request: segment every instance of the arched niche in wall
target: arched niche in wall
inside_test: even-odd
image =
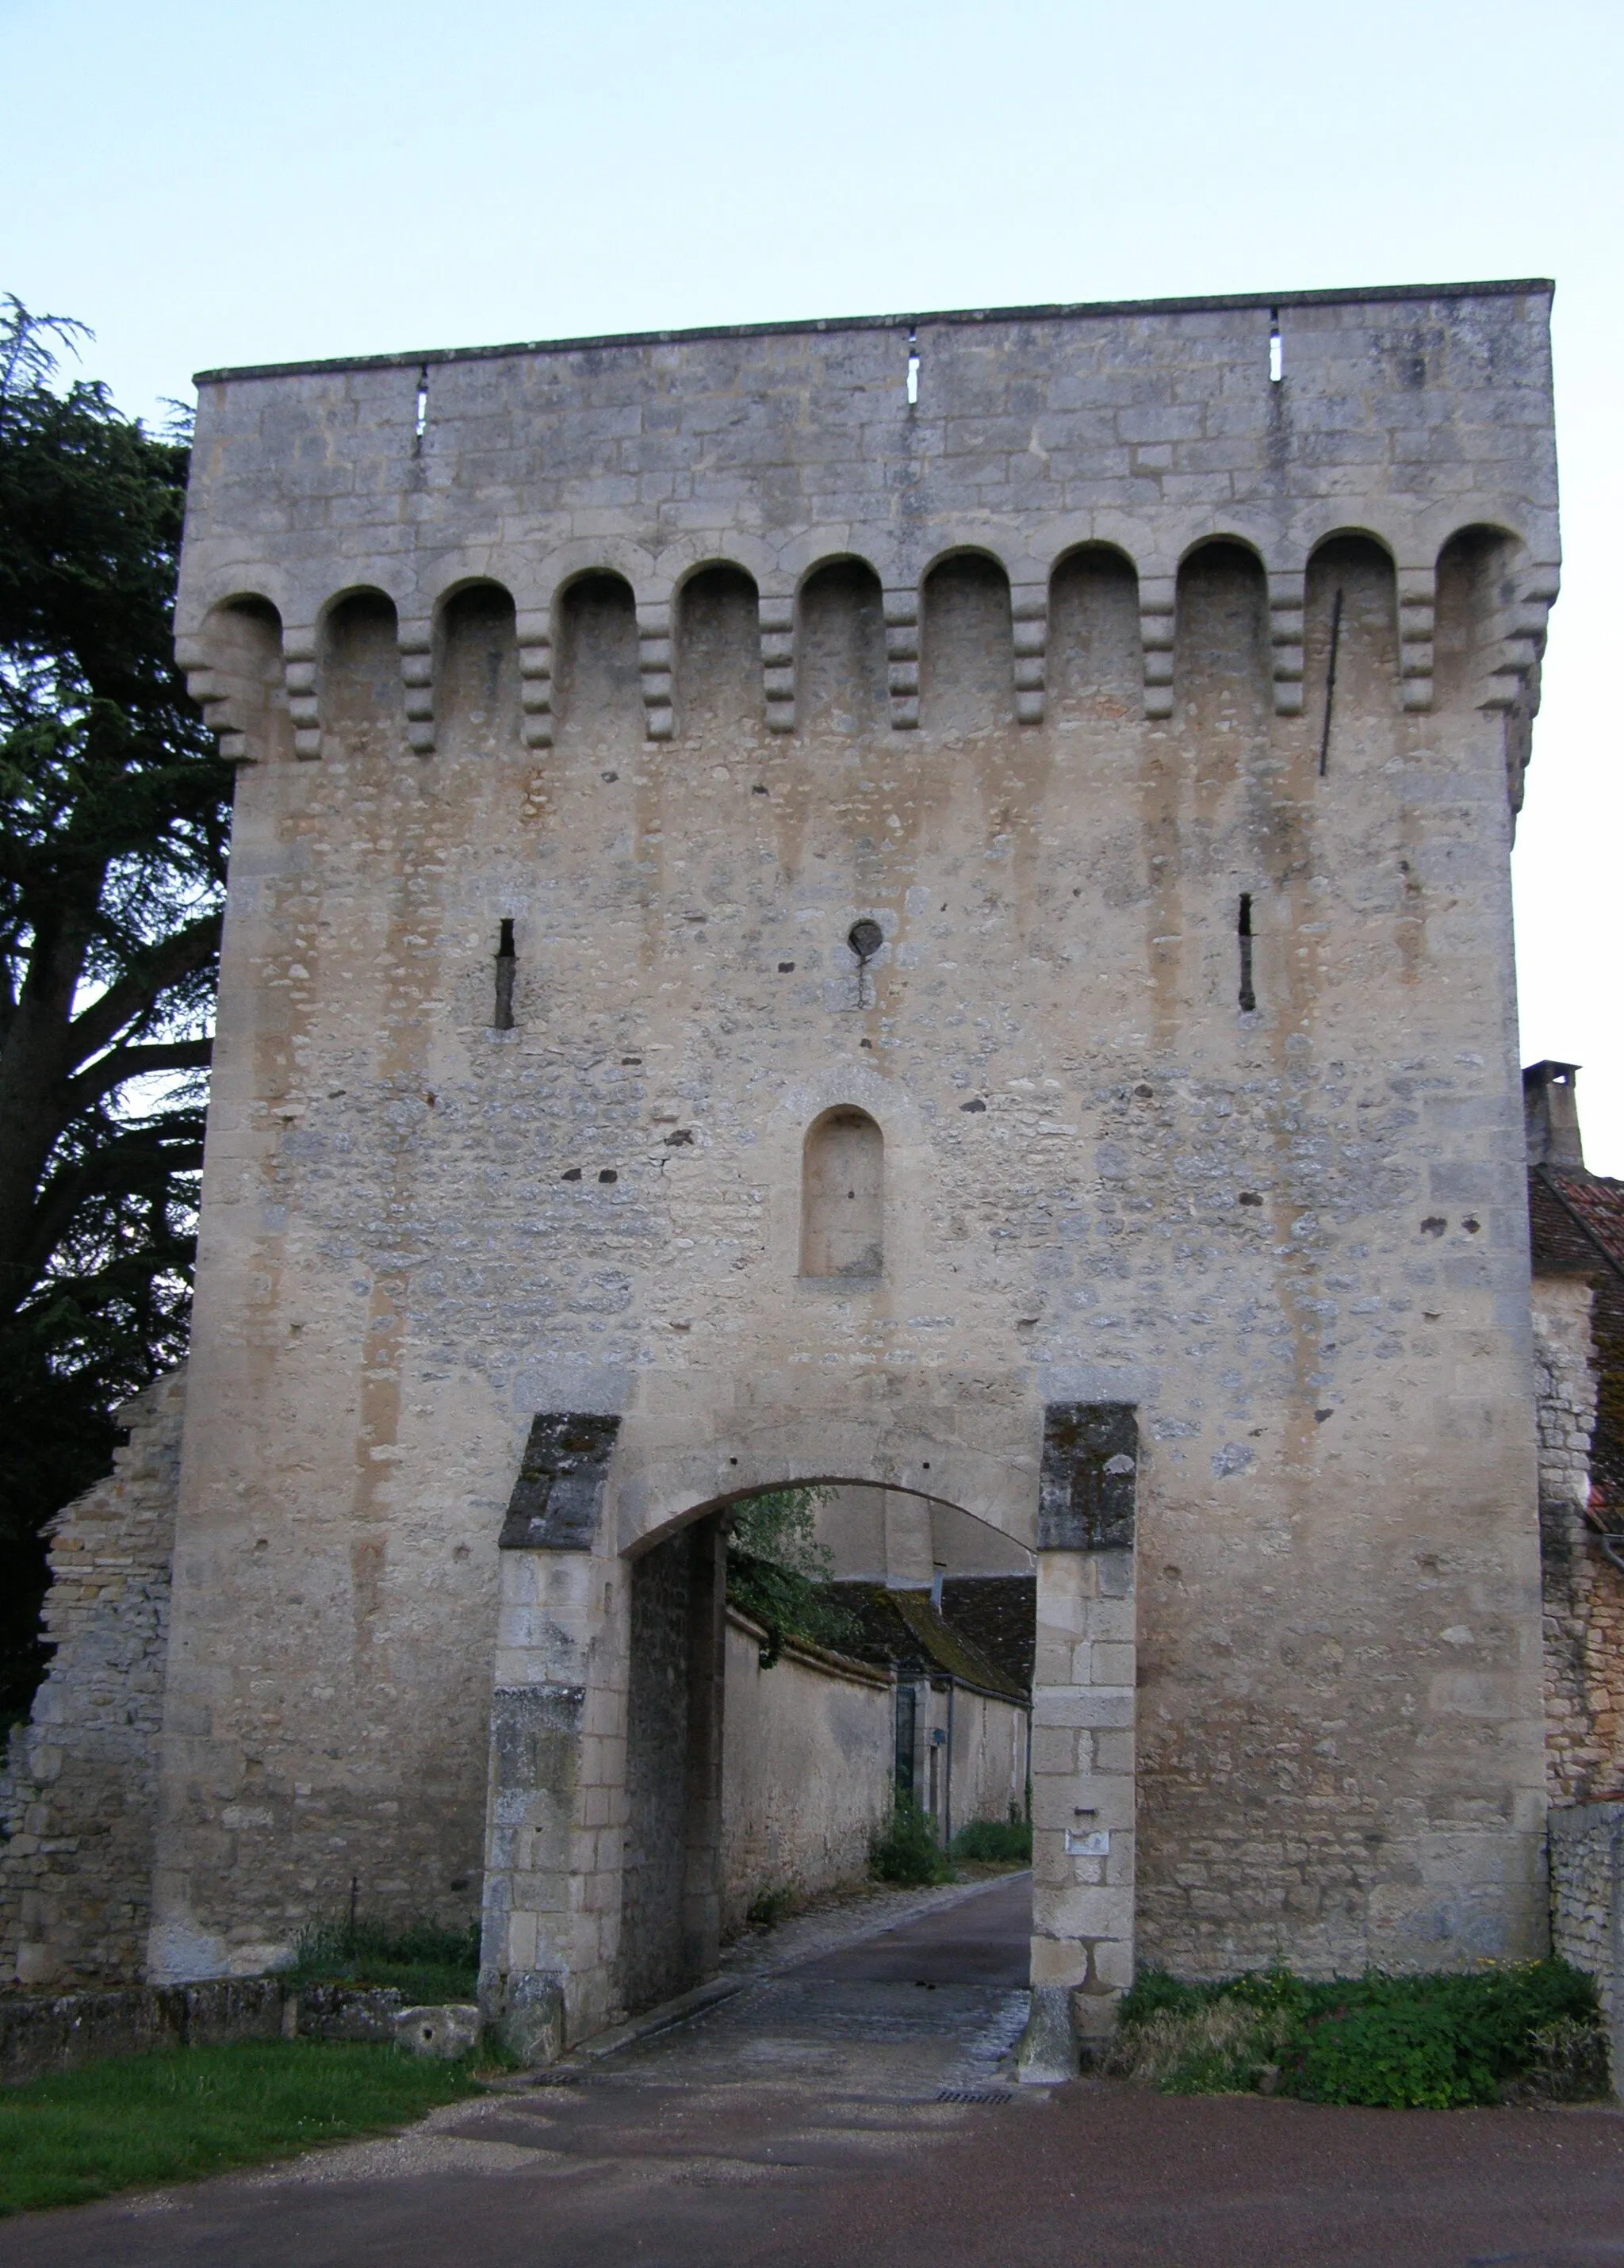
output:
[[[808,1278],[878,1278],[884,1266],[884,1139],[878,1124],[866,1113],[851,1106],[826,1110],[806,1132],[803,1157],[801,1271]]]
[[[353,756],[395,754],[402,744],[404,730],[404,692],[400,673],[396,610],[393,601],[380,591],[363,589],[342,597],[327,610],[320,630],[318,697],[325,753]]]
[[[640,746],[645,734],[636,608],[632,589],[621,576],[606,571],[585,574],[567,585],[557,606],[555,699],[560,748],[605,748],[627,753]]]
[[[1401,708],[1396,577],[1392,556],[1381,543],[1362,532],[1342,532],[1324,540],[1311,556],[1306,577],[1304,660],[1304,708],[1315,752],[1327,775],[1382,760],[1393,751]]]
[[[1240,542],[1219,539],[1201,545],[1182,563],[1177,584],[1174,660],[1175,725],[1207,738],[1224,733],[1266,738],[1272,712],[1267,584],[1256,555]]]
[[[206,620],[202,642],[208,657],[208,691],[201,695],[207,724],[220,736],[221,753],[229,760],[279,761],[292,756],[292,728],[286,695],[281,618],[276,608],[261,596],[247,595],[217,605]]]
[[[754,740],[764,728],[764,697],[758,591],[753,578],[735,564],[721,563],[702,568],[687,578],[678,593],[675,659],[678,725],[683,736],[713,737],[742,733]]]
[[[797,712],[802,729],[844,738],[889,732],[887,669],[882,590],[878,576],[868,563],[853,556],[825,563],[801,586],[797,612],[796,671]]]
[[[1090,544],[1069,552],[1057,563],[1050,579],[1047,652],[1048,715],[1056,721],[1138,722],[1143,712],[1143,670],[1139,616],[1138,578],[1132,562],[1110,546]]]
[[[514,600],[508,590],[494,581],[482,580],[465,585],[452,593],[439,613],[436,674],[436,704],[441,747],[483,755],[518,747],[521,705]]]
[[[928,731],[957,736],[996,730],[1012,722],[1015,714],[1013,639],[1010,586],[1001,563],[981,553],[959,553],[941,561],[927,577],[923,589],[921,659],[921,723]]]
[[[1519,547],[1504,531],[1478,525],[1456,532],[1444,546],[1437,559],[1435,628],[1434,704],[1437,708],[1481,705],[1492,689],[1486,681],[1510,595],[1508,571]]]

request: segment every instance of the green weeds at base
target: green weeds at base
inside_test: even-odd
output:
[[[476,1998],[480,1944],[479,1924],[454,1929],[421,1920],[397,1931],[360,1918],[352,1922],[312,1925],[301,1933],[297,1943],[295,1965],[285,1978],[294,1991],[315,1984],[345,1984],[363,1988],[398,1988],[407,2003],[470,2002]]]
[[[1206,1984],[1187,1984],[1157,1971],[1144,1971],[1121,2003],[1120,2029],[1106,2067],[1168,2094],[1259,2091],[1326,2102],[1393,2107],[1449,2108],[1503,2100],[1585,2100],[1607,2092],[1606,2045],[1592,1981],[1562,1962],[1545,1961],[1485,1967],[1476,1972],[1395,1977],[1374,1971],[1361,1978],[1311,1984],[1279,1969]]]
[[[1031,1864],[1032,1847],[1031,1822],[1014,1814],[1007,1820],[985,1820],[972,1822],[955,1835],[952,1846],[954,1858],[977,1862]]]
[[[400,2128],[440,2104],[476,2090],[467,2066],[415,2058],[390,2046],[263,2041],[116,2058],[0,2092],[0,2214],[81,2203],[126,2190],[196,2180],[237,2167],[294,2154],[309,2147]]]
[[[954,1880],[953,1869],[937,1841],[934,1822],[912,1798],[899,1793],[887,1828],[871,1842],[869,1872],[878,1881],[904,1885],[922,1886],[942,1884]]]
[[[760,1889],[746,1910],[746,1921],[758,1929],[772,1930],[803,1909],[807,1902],[805,1894],[790,1886],[780,1886]]]

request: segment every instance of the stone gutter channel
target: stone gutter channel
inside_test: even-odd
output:
[[[0,2085],[12,2085],[110,2057],[176,2047],[282,2037],[398,2043],[417,2053],[448,2058],[469,2053],[479,2043],[479,2013],[472,2004],[409,2006],[398,1990],[328,1985],[294,1990],[274,1977],[213,1980],[166,1988],[137,1986],[61,1994],[0,1994]],[[855,1900],[816,1907],[767,1933],[753,1932],[724,1950],[717,1977],[577,2045],[564,2058],[524,2084],[563,2082],[606,2056],[700,2015],[757,1984],[823,1954],[880,1935],[929,1913],[972,1899],[1006,1876],[921,1890],[878,1890]]]

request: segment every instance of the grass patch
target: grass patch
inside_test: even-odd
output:
[[[369,1988],[397,1988],[409,2003],[469,2002],[476,1999],[481,1930],[477,1922],[458,1929],[421,1921],[394,1931],[379,1924],[359,1919],[343,1923],[310,1925],[297,1940],[295,1964],[286,1980],[294,1990],[320,1984],[343,1984]]]
[[[1379,1973],[1312,1984],[1279,1969],[1205,1984],[1187,1984],[1155,1970],[1143,1973],[1121,2004],[1120,2027],[1106,2067],[1167,2093],[1265,2092],[1333,2103],[1444,2108],[1519,2100],[1584,2100],[1607,2093],[1606,2049],[1593,1981],[1562,1962],[1543,1961],[1485,1967],[1474,1972],[1398,1977]]]
[[[909,1795],[898,1794],[887,1826],[871,1844],[870,1873],[878,1881],[922,1887],[945,1883],[955,1880],[952,1866],[938,1843],[933,1821]]]
[[[476,2090],[467,2066],[414,2057],[391,2046],[254,2041],[112,2058],[0,2092],[0,2214],[80,2203],[129,2189],[197,2180],[232,2168],[297,2154],[310,2146],[399,2129],[439,2104]]]
[[[996,1864],[1031,1864],[1032,1846],[1032,1822],[1014,1815],[1005,1821],[988,1820],[972,1822],[955,1834],[952,1847],[955,1859]]]

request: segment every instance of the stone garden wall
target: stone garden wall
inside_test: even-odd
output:
[[[55,1522],[50,1550],[52,1583],[43,1614],[55,1658],[35,1697],[29,1722],[14,1729],[0,1780],[0,1984],[121,1984],[143,1976],[157,1805],[157,1748],[163,1709],[170,1583],[186,1376],[179,1369],[124,1407],[127,1444],[116,1451],[114,1472],[64,1509]]]

